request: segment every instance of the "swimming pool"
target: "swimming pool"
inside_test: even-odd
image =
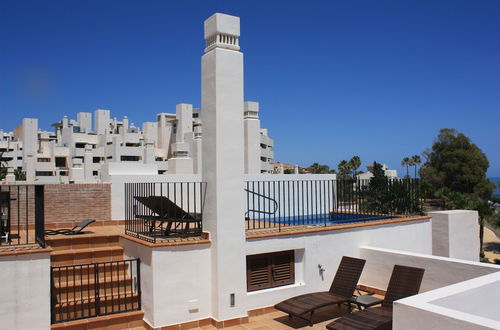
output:
[[[369,215],[367,214],[342,213],[328,213],[324,214],[315,214],[307,215],[287,216],[279,217],[275,216],[263,217],[254,220],[277,223],[288,225],[308,225],[341,224],[346,223],[370,221],[388,219],[394,218],[394,216]]]

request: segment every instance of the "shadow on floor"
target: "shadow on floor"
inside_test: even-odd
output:
[[[322,329],[327,324],[340,317],[348,313],[348,307],[343,305],[339,307],[336,305],[332,306],[329,306],[316,310],[313,316],[312,320],[315,328],[320,324],[323,324]],[[291,318],[287,315],[274,318],[274,320],[294,329],[306,328],[309,327],[309,323],[306,321],[296,317]]]
[[[497,253],[500,254],[500,243],[496,242],[489,242],[484,244],[484,251]]]

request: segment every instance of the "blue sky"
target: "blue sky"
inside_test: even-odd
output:
[[[385,163],[403,173],[399,163],[403,157],[421,153],[432,144],[440,128],[455,128],[470,137],[487,155],[490,161],[489,176],[500,176],[500,0],[467,1],[454,0],[334,1],[24,1],[0,0],[0,99],[1,127],[9,131],[25,117],[39,117],[41,128],[48,129],[65,114],[74,119],[79,111],[92,112],[98,108],[110,109],[115,117],[129,116],[132,122],[154,121],[156,112],[174,112],[176,103],[193,103],[196,108],[200,106],[200,57],[203,52],[203,21],[216,11],[241,16],[241,48],[245,55],[245,100],[260,102],[262,126],[268,128],[276,143],[275,160],[307,166],[314,161],[336,167],[340,160],[359,155],[365,165],[374,160]]]

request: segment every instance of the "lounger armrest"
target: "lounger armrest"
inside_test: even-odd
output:
[[[359,293],[363,292],[367,294],[368,295],[373,295],[376,293],[365,289],[356,289],[358,292]]]

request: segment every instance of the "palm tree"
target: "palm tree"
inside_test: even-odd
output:
[[[361,161],[359,156],[354,156],[350,159],[349,164],[349,168],[353,170],[353,179],[357,178],[356,177],[356,171],[361,165]]]
[[[401,162],[401,166],[406,166],[407,173],[406,176],[407,177],[409,176],[409,172],[410,158],[408,157],[404,157],[402,161]]]
[[[422,161],[421,162],[421,157],[418,155],[413,155],[411,159],[414,167],[415,173],[415,178],[417,178],[417,169],[418,163],[419,165]]]
[[[350,164],[346,160],[342,160],[338,165],[339,174],[343,179],[350,171]]]

